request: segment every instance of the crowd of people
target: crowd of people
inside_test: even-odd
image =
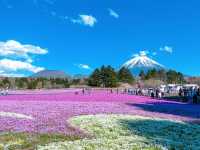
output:
[[[139,88],[110,88],[105,89],[101,89],[104,90],[108,90],[106,91],[112,94],[114,93],[117,94],[124,94],[133,95],[142,96],[146,96],[157,99],[161,99],[167,96],[174,95],[174,94],[181,98],[183,98],[183,97],[189,101],[190,99],[195,104],[200,103],[200,88],[189,89],[185,88],[179,88],[181,89],[177,92],[174,92],[169,90],[163,91],[162,89],[158,88],[151,88],[147,89]],[[93,89],[91,88],[82,88],[81,91],[76,91],[75,93],[76,95],[80,93],[85,94],[91,94]]]
[[[192,97],[193,103],[195,104],[200,103],[200,88],[196,88],[192,89],[193,88],[189,89],[182,89],[182,87],[179,91],[179,96],[182,97]]]
[[[108,88],[106,89],[109,93],[124,94],[132,95],[143,96],[147,96],[152,98],[161,99],[167,95],[170,95],[170,91],[163,91],[162,89],[158,88],[151,88],[147,89],[141,88]],[[177,94],[180,98],[183,97],[189,100],[193,100],[191,101],[195,104],[200,103],[200,88],[180,88]],[[93,89],[91,88],[83,88],[80,90],[75,91],[75,95],[77,95],[81,93],[84,95],[85,94],[91,94]],[[9,88],[7,87],[5,88],[1,88],[0,91],[0,96],[5,96],[9,94]],[[103,89],[98,89],[101,90]],[[104,88],[103,90],[105,90]]]
[[[164,92],[160,92],[162,91],[158,89],[150,89],[134,88],[103,88],[101,89],[95,89],[98,90],[105,90],[109,93],[114,94],[112,93],[119,94],[125,94],[132,95],[145,96],[149,96],[153,98],[162,98],[164,96]],[[75,95],[81,94],[85,95],[84,94],[88,95],[86,94],[91,94],[94,89],[90,88],[82,88],[81,91],[75,91]]]
[[[5,96],[9,94],[9,88],[7,87],[5,88],[1,88],[0,91],[0,96]]]

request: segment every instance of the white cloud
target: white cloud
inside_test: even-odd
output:
[[[79,18],[77,19],[73,19],[72,17],[71,22],[86,25],[84,26],[88,26],[92,27],[96,24],[94,23],[97,23],[97,19],[91,15],[79,15]]]
[[[156,56],[157,54],[158,53],[154,51],[153,53],[153,51],[143,50],[144,51],[140,51],[137,53],[132,55],[132,57],[145,56],[149,55],[150,56]]]
[[[140,51],[139,54],[141,56],[145,56],[149,54],[149,51],[145,51],[147,50],[143,51]]]
[[[27,71],[31,72],[36,73],[45,69],[42,67],[38,67],[31,64],[27,62],[17,61],[18,60],[5,59],[1,59],[0,62],[0,70],[4,72],[11,72],[15,71],[13,72],[20,71]]]
[[[163,51],[170,53],[173,53],[173,48],[169,46],[163,46],[165,47],[161,47],[160,50]]]
[[[8,55],[10,51],[11,54],[12,52],[19,53],[25,53],[40,54],[45,54],[49,52],[45,49],[43,49],[38,46],[31,45],[27,44],[24,45],[19,42],[13,40],[9,40],[6,42],[0,42],[0,50],[1,54],[4,50],[5,54],[7,51]]]
[[[0,73],[0,77],[25,77],[25,75],[23,74],[17,73],[19,74],[15,73]]]
[[[110,15],[111,16],[115,18],[119,18],[119,14],[117,13],[113,10],[109,8],[108,10]]]
[[[34,60],[32,60],[30,55],[43,55],[48,53],[49,52],[45,49],[38,47],[40,46],[29,45],[31,44],[26,44],[24,45],[17,41],[13,40],[9,40],[5,42],[0,42],[0,56],[9,57],[19,58],[23,58],[27,59],[28,62],[32,62]]]
[[[138,52],[140,53],[133,54],[132,57],[145,56],[149,54],[149,51],[145,50],[141,51]]]
[[[97,22],[96,18],[90,15],[80,15],[80,17],[82,21],[84,24],[85,25],[92,26],[90,27],[95,26],[93,25]]]
[[[133,54],[132,57],[137,57],[141,55],[138,54]]]
[[[77,66],[82,69],[90,70],[91,68],[89,65],[85,64],[74,64]]]
[[[21,44],[20,42],[13,40],[9,40],[5,42],[0,41],[0,76],[18,77],[25,76],[24,73],[30,72],[35,73],[44,70],[44,68],[33,65],[32,66],[33,59],[35,55],[43,55],[48,53],[47,49],[44,49],[38,46],[33,45],[29,44]]]

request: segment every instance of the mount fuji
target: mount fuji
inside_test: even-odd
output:
[[[159,70],[164,69],[166,68],[161,64],[150,58],[145,54],[147,53],[141,52],[140,53],[140,54],[133,55],[135,56],[129,60],[122,65],[122,67],[124,67],[128,69],[135,75],[139,75],[139,73],[143,70],[144,72],[148,72],[146,71],[153,69]]]

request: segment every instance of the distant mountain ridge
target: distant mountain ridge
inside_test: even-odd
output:
[[[71,77],[64,72],[65,71],[53,70],[45,70],[41,71],[32,75],[31,77],[38,78],[67,78]]]
[[[144,54],[139,54],[141,55],[137,55],[132,58],[123,64],[122,67],[124,67],[128,69],[135,75],[139,75],[139,73],[143,70],[145,72],[147,72],[149,70],[154,69],[158,70],[165,69],[165,67],[159,63],[152,59],[146,56],[148,55]]]

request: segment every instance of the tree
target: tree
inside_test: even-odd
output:
[[[95,69],[93,73],[91,75],[88,80],[88,85],[92,86],[103,87],[116,87],[117,85],[117,74],[114,69],[110,66],[103,66],[99,69]]]
[[[112,66],[108,66],[103,68],[105,69],[103,70],[104,69],[100,70],[104,73],[102,74],[103,80],[102,79],[103,82],[104,87],[116,87],[117,85],[117,74],[114,69],[115,68],[110,67]]]
[[[166,71],[163,69],[159,70],[157,72],[158,79],[165,82],[166,80]]]
[[[156,78],[157,76],[157,70],[155,69],[151,69],[153,70],[149,70],[147,73],[145,78],[148,80],[149,79]]]
[[[28,84],[28,79],[26,78],[16,78],[15,81],[16,88],[17,87],[21,89],[26,88]]]
[[[182,73],[178,72],[177,75],[178,83],[182,83],[181,84],[186,82],[184,78],[184,75]]]
[[[50,83],[51,84],[51,88],[68,88],[70,85],[69,80],[66,78],[49,78],[51,79],[47,79],[49,80],[44,82],[46,83]],[[45,84],[44,86],[46,86]],[[48,87],[49,89],[49,86]]]
[[[9,77],[8,79],[7,77],[3,79],[2,82],[3,87],[10,87],[11,83],[10,84]]]
[[[63,79],[63,82],[64,88],[69,88],[70,86],[70,84],[67,78]]]
[[[72,79],[71,84],[74,85],[79,85],[81,80],[82,79]]]
[[[38,81],[35,79],[30,79],[28,82],[28,87],[26,88],[31,89],[36,89],[37,87]]]
[[[156,79],[157,80],[164,81],[165,83],[167,76],[166,78],[167,74],[166,76],[166,71],[163,69],[158,70],[156,69],[150,69],[152,70],[148,70],[146,74],[145,73],[144,71],[141,71],[139,75],[142,81],[143,80]]]
[[[101,71],[99,69],[95,69],[94,71],[90,76],[88,80],[88,84],[91,86],[95,86],[100,87],[101,85]]]
[[[120,82],[128,83],[132,84],[134,82],[134,78],[132,74],[129,69],[128,69],[124,67],[123,67],[118,71],[117,76],[117,77]]]
[[[185,82],[183,74],[179,72],[177,72],[173,70],[170,70],[166,73],[167,77],[167,82],[170,83],[184,83]]]

